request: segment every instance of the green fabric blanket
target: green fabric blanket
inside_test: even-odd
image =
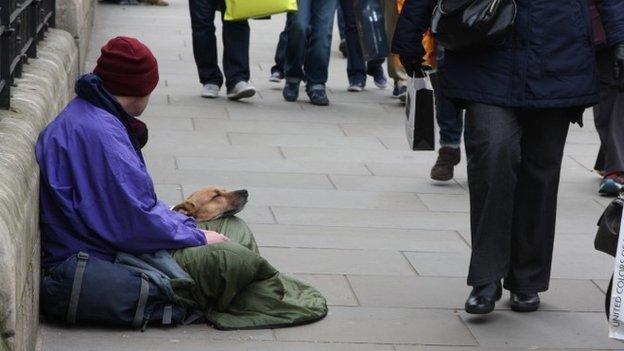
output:
[[[295,326],[315,322],[327,316],[326,300],[316,289],[295,279],[282,275],[263,258],[259,254],[258,248],[252,233],[244,221],[236,217],[229,217],[213,221],[198,223],[198,227],[222,233],[230,238],[231,242],[184,249],[173,252],[173,256],[177,263],[196,281],[193,287],[174,287],[177,295],[196,303],[191,307],[203,309],[207,320],[217,328],[222,330],[272,328]]]

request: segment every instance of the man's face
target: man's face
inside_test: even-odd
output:
[[[147,107],[150,97],[150,95],[141,98],[137,98],[134,103],[130,106],[131,111],[127,111],[131,116],[137,117],[141,115],[145,110]]]

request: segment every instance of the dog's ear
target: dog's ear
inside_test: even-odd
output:
[[[188,216],[192,217],[195,211],[195,204],[189,201],[184,201],[183,203],[176,205],[173,209],[173,211],[176,211]]]

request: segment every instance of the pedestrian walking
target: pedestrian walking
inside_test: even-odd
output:
[[[288,33],[290,29],[290,24],[292,20],[292,16],[287,16],[284,30],[280,33],[277,46],[276,51],[274,58],[275,64],[271,69],[271,73],[269,81],[276,83],[281,82],[284,78],[284,66],[286,57],[286,53],[288,42]]]
[[[192,29],[192,37],[194,57],[198,69],[199,79],[202,86],[201,96],[208,98],[214,98],[218,97],[224,78],[218,63],[217,46],[214,21],[216,11],[224,12],[224,0],[189,0]],[[237,100],[251,97],[255,95],[255,89],[249,82],[250,77],[249,56],[250,29],[247,21],[226,21],[222,19],[223,27],[223,70],[225,74],[225,81],[227,90],[227,97],[232,100]]]
[[[437,160],[431,170],[430,175],[431,179],[439,181],[448,181],[454,178],[454,167],[460,163],[461,159],[461,151],[460,146],[463,133],[463,110],[452,101],[442,94],[440,81],[444,71],[444,49],[438,45],[436,52],[436,66],[435,73],[431,75],[431,79],[434,86],[436,117],[436,121],[439,127],[440,143]]]
[[[388,76],[393,80],[393,86],[392,97],[404,99],[407,91],[407,84],[409,77],[396,54],[390,53],[387,59]],[[402,8],[404,0],[381,0],[382,2],[386,34],[388,38],[388,42],[391,43],[393,39],[399,15],[399,8]]]
[[[286,101],[293,102],[298,100],[300,82],[306,77],[306,91],[312,104],[324,106],[330,104],[326,92],[326,84],[328,77],[328,69],[330,56],[333,22],[338,0],[299,0],[297,12],[288,14],[292,22],[288,34],[288,41],[285,65],[285,75],[286,81],[283,91],[283,96]]]
[[[366,86],[367,75],[373,76],[374,84],[379,88],[384,90],[387,86],[387,79],[384,72],[383,65],[385,59],[376,59],[366,62],[364,59],[359,37],[354,4],[354,0],[340,0],[339,5],[344,19],[346,44],[347,50],[347,73],[349,81],[348,91],[355,92],[361,92]]]
[[[590,7],[592,18],[594,38],[594,44],[596,48],[596,57],[598,65],[598,72],[600,83],[600,104],[594,107],[594,121],[601,141],[600,154],[595,168],[604,176],[598,189],[601,194],[616,196],[621,192],[624,186],[624,84],[622,80],[616,81],[611,74],[614,63],[614,47],[607,44],[605,32],[595,1],[591,0]]]
[[[465,142],[468,160],[468,176],[470,199],[472,253],[467,282],[473,288],[465,305],[467,313],[482,314],[491,312],[502,295],[502,278],[505,288],[511,292],[511,308],[515,311],[536,311],[540,305],[539,293],[547,290],[549,286],[556,217],[558,187],[564,147],[570,122],[580,122],[584,108],[597,104],[599,100],[595,52],[590,38],[591,24],[587,0],[518,0],[515,21],[510,32],[502,43],[475,51],[446,51],[441,85],[443,94],[467,109]],[[419,68],[424,52],[421,44],[422,34],[430,26],[435,0],[406,0],[395,34],[393,49],[407,65]],[[624,70],[624,2],[620,0],[603,0],[597,2],[606,30],[608,44],[615,47],[613,59],[618,64],[609,73],[620,80]]]

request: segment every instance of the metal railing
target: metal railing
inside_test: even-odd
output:
[[[43,39],[45,31],[50,27],[55,27],[55,0],[0,0],[0,109],[8,109],[10,105],[10,89],[14,82],[14,78],[21,77],[23,64],[27,62],[27,58],[35,58],[37,54],[36,44]]]

